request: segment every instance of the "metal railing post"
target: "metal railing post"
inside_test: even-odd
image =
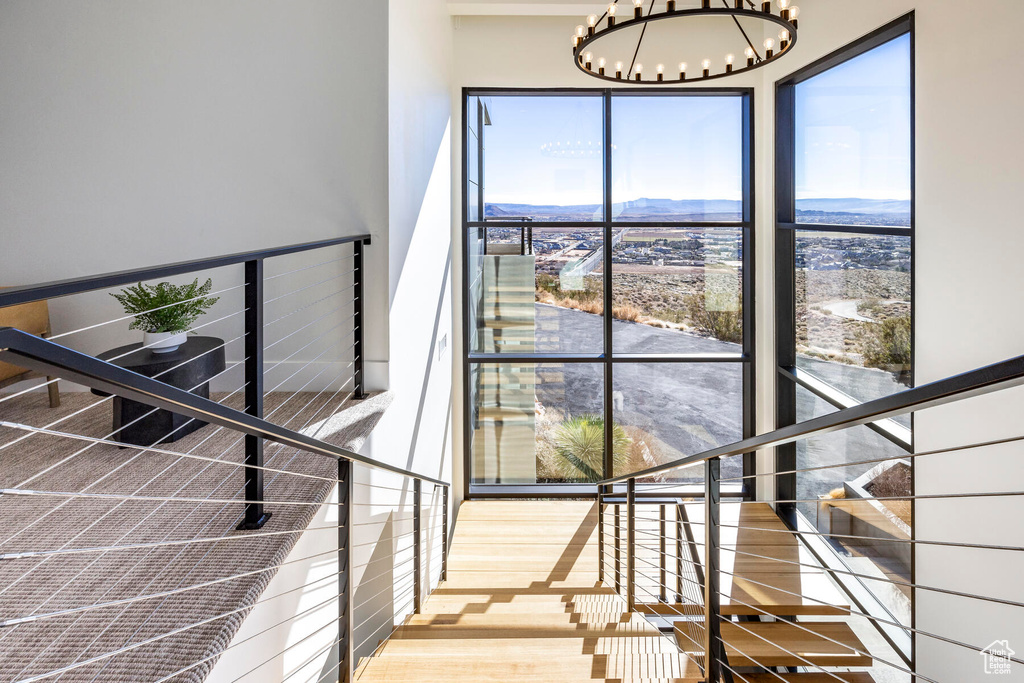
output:
[[[666,552],[666,506],[663,504],[659,504],[659,581],[660,587],[659,594],[661,602],[667,603],[667,570],[666,565],[667,561]]]
[[[263,419],[264,379],[263,375],[264,355],[263,333],[264,329],[264,263],[262,259],[254,259],[245,262],[244,269],[244,317],[245,333],[244,337],[245,413]],[[244,474],[245,478],[244,495],[246,501],[243,519],[237,527],[238,531],[260,529],[272,515],[263,508],[264,489],[263,464],[263,438],[248,434],[244,437],[245,463]]]
[[[598,532],[598,558],[599,562],[598,569],[598,581],[604,583],[604,506],[603,502],[604,486],[597,486]]]
[[[621,594],[621,537],[620,504],[615,502],[613,519],[614,527],[614,570],[615,574],[614,581],[616,594]]]
[[[442,534],[441,557],[441,564],[440,581],[447,581],[448,538],[448,515],[449,487],[446,485],[442,487]]]
[[[353,244],[354,255],[353,260],[354,277],[353,290],[353,345],[354,361],[353,370],[354,386],[353,395],[355,399],[364,399],[367,395],[365,389],[364,360],[364,326],[363,303],[364,292],[363,283],[364,279],[363,252],[364,243],[356,240]]]
[[[354,508],[352,504],[353,487],[352,476],[353,468],[352,463],[346,460],[338,460],[338,549],[339,633],[339,683],[352,683],[354,670],[353,653],[353,634],[354,624],[353,611],[354,603],[352,591],[351,560],[352,536],[352,515]]]
[[[420,510],[421,504],[421,481],[418,479],[414,479],[413,512],[413,521],[414,525],[413,536],[413,560],[414,586],[413,609],[414,613],[419,614],[421,606],[421,514]]]
[[[676,563],[675,604],[681,604],[683,595],[683,563],[682,552],[683,554],[684,515],[685,511],[681,502],[676,505]]]
[[[723,680],[731,683],[731,676],[724,672],[722,665],[725,659],[724,644],[721,637],[720,579],[720,538],[721,510],[720,487],[720,459],[716,457],[705,461],[705,579],[704,583],[705,623],[705,680],[709,683],[717,683]]]
[[[635,530],[636,508],[635,488],[636,480],[632,478],[627,481],[627,604],[630,611],[635,610],[635,566],[636,544]]]

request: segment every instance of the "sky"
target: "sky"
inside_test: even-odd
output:
[[[797,198],[829,198],[908,199],[910,195],[910,37],[905,35],[797,86]],[[625,95],[612,98],[613,203],[646,198],[691,199],[741,199],[742,100],[737,96],[709,97],[642,97]],[[484,127],[486,202],[552,205],[601,204],[602,196],[603,99],[598,95],[552,96],[494,95],[486,99],[492,125]]]
[[[874,199],[910,199],[911,118],[910,107],[910,37],[908,33],[796,86],[796,193],[797,199],[850,197]]]

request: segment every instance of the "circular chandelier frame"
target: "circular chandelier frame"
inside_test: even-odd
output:
[[[579,26],[573,41],[573,59],[577,68],[592,77],[611,82],[668,85],[686,84],[722,78],[747,72],[763,67],[789,53],[797,40],[798,20],[785,8],[778,14],[772,13],[771,2],[763,2],[759,11],[751,2],[749,9],[743,0],[735,0],[735,7],[712,8],[709,0],[703,0],[700,8],[676,10],[674,1],[667,2],[665,11],[653,13],[654,4],[652,0],[649,12],[644,14],[641,7],[637,7],[632,18],[615,21],[615,17],[607,12],[583,35],[579,35]],[[748,38],[737,20],[742,17],[754,19],[776,24],[789,34],[789,40],[780,40],[777,52],[766,45],[763,57],[748,39],[749,51],[754,51],[754,56],[745,56],[746,64],[735,66],[728,62],[724,71],[712,73],[709,68],[701,68],[699,75],[689,76],[681,70],[678,78],[668,78],[660,70],[654,78],[643,79],[639,70],[633,75],[633,69],[643,35],[639,38],[633,60],[624,76],[621,72],[613,69],[611,74],[606,73],[603,66],[599,67],[584,58],[588,52],[594,52],[594,46],[600,39],[618,31],[630,28],[643,27],[644,32],[648,23],[662,20],[691,18],[697,16],[711,16],[732,17],[743,35]]]

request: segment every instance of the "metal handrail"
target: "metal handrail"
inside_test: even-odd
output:
[[[1024,383],[1024,356],[1018,356],[1010,359],[847,408],[829,414],[776,429],[770,432],[711,449],[643,470],[610,478],[596,483],[597,487],[625,482],[631,479],[642,478],[717,458],[732,456],[781,445],[851,427],[874,422],[910,412],[989,393],[1000,389]]]
[[[368,234],[355,235],[219,256],[74,278],[32,285],[4,288],[0,293],[0,308],[20,304],[135,283],[140,281],[166,277],[216,268],[350,243],[370,244],[372,237]]]
[[[330,458],[354,462],[414,479],[448,487],[446,482],[398,467],[379,462],[350,450],[321,441],[164,383],[14,328],[2,327],[0,331],[0,358],[9,358],[13,364],[72,381],[112,394],[236,431]]]

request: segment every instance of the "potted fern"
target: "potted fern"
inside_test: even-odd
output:
[[[156,353],[167,353],[175,350],[186,341],[190,328],[198,318],[217,302],[219,298],[207,296],[212,288],[212,280],[208,279],[201,286],[197,278],[191,283],[183,285],[174,285],[168,282],[162,282],[155,285],[141,283],[111,294],[122,306],[127,314],[134,316],[133,321],[128,328],[144,331],[144,347]]]

